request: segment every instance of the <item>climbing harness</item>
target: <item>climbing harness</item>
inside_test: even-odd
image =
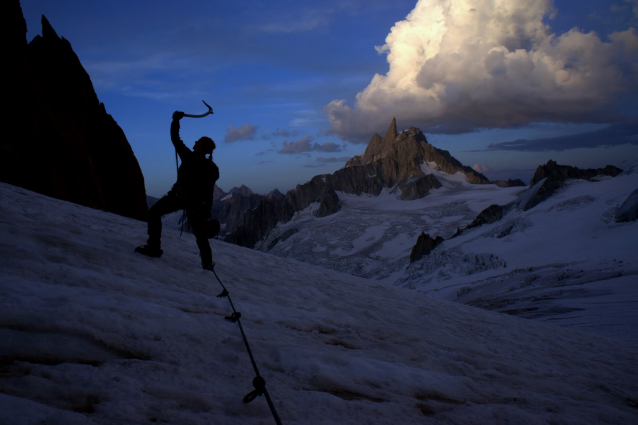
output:
[[[242,314],[236,310],[229,293],[217,274],[214,269],[215,265],[213,261],[210,271],[212,271],[217,279],[223,290],[217,297],[220,298],[228,298],[231,307],[234,312],[229,316],[225,317],[225,319],[238,324],[256,376],[253,380],[253,385],[255,389],[248,394],[243,399],[244,403],[249,403],[259,396],[264,395],[274,418],[277,424],[281,425],[282,423],[277,413],[274,405],[266,388],[266,382],[260,374],[255,360],[246,337],[245,333],[240,320]]]

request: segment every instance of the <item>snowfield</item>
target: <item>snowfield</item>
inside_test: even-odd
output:
[[[231,294],[267,388],[283,424],[386,424],[409,423],[456,424],[638,424],[638,345],[615,338],[606,338],[434,298],[426,294],[212,240],[217,272]],[[201,270],[193,235],[165,228],[163,258],[151,260],[132,251],[146,239],[146,223],[60,201],[0,183],[0,341],[0,424],[275,424],[263,396],[246,405],[241,400],[251,390],[254,373],[237,325],[223,319],[232,312],[227,300],[215,297],[221,290],[212,273]],[[347,252],[364,249],[367,238],[378,239],[384,219],[355,246],[340,247]],[[383,242],[386,255],[405,241],[397,236]]]
[[[614,219],[620,207],[638,187],[638,167],[633,167],[614,178],[602,178],[598,181],[570,180],[552,196],[528,211],[514,208],[502,220],[465,231],[461,236],[452,238],[455,232],[471,223],[481,211],[491,205],[524,204],[534,195],[536,187],[501,188],[491,184],[477,185],[467,183],[461,172],[450,176],[427,162],[421,167],[425,173],[433,173],[443,185],[420,200],[402,201],[387,190],[377,197],[340,194],[341,210],[331,216],[320,218],[314,217],[318,204],[312,205],[287,223],[278,225],[260,248],[277,256],[294,259],[417,291],[436,297],[541,321],[551,321],[564,326],[638,343],[638,222],[616,223]],[[419,262],[409,263],[410,252],[421,232],[447,239]]]
[[[566,185],[549,198],[527,211],[515,209],[496,222],[468,230],[460,236],[445,241],[420,261],[411,264],[396,284],[445,299],[562,325],[638,343],[638,221],[616,223],[615,216],[620,207],[638,186],[638,167],[632,167],[616,177],[593,182],[582,180],[567,180]],[[519,195],[521,205],[525,202],[533,188]]]
[[[379,196],[353,195],[338,192],[342,210],[332,215],[321,218],[314,217],[320,204],[314,204],[299,213],[288,223],[279,223],[266,240],[255,248],[281,257],[290,258],[366,278],[372,278],[385,282],[393,282],[402,276],[408,264],[411,249],[422,231],[447,238],[451,237],[457,229],[468,225],[481,210],[494,203],[505,204],[515,200],[520,192],[525,191],[523,187],[501,188],[494,185],[475,185],[467,183],[463,174],[450,175],[436,170],[432,164],[422,167],[425,172],[433,172],[442,184],[442,188],[433,190],[424,198],[411,201],[397,200],[397,194],[385,189]],[[286,233],[292,236],[282,238]]]

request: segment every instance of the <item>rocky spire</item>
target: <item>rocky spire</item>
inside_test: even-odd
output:
[[[42,26],[42,37],[45,38],[51,38],[58,39],[60,38],[47,19],[43,14],[42,16],[41,22]]]
[[[384,140],[388,143],[393,143],[396,139],[398,135],[396,119],[394,117],[384,137]]]
[[[355,165],[364,165],[386,157],[394,152],[394,143],[397,138],[398,134],[396,120],[394,117],[384,137],[382,137],[377,133],[373,136],[361,158],[360,164]]]

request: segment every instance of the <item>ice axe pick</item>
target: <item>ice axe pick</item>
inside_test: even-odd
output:
[[[208,110],[206,113],[198,115],[190,114],[185,114],[182,116],[186,117],[195,118],[200,118],[213,114],[213,110],[211,106],[209,106],[203,99],[202,101],[207,108],[208,106]]]

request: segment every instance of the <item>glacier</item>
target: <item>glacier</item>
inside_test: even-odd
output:
[[[426,290],[409,290],[389,282],[365,278],[212,240],[216,271],[233,296],[253,352],[283,424],[373,424],[420,423],[527,424],[636,423],[638,419],[637,345],[630,341],[503,314],[435,297]],[[236,324],[223,320],[231,312],[226,300],[215,297],[221,290],[211,273],[201,269],[193,235],[165,228],[163,242],[164,256],[158,260],[134,254],[133,247],[145,239],[146,223],[62,201],[0,183],[0,339],[0,424],[144,424],[158,422],[180,424],[258,424],[275,423],[262,396],[245,405],[241,398],[252,390],[253,371]],[[455,219],[461,223],[471,218],[464,208],[480,208],[493,200],[476,196],[465,202]],[[369,238],[378,238],[384,227],[383,221],[355,245],[342,247],[345,253],[364,248]],[[607,197],[598,206],[604,214],[614,206]],[[572,195],[562,201],[563,209],[576,207]],[[516,196],[515,192],[503,191],[503,203]],[[430,216],[415,209],[412,213],[428,220]],[[369,205],[382,202],[383,198],[364,200]],[[392,238],[389,243],[401,247],[401,239]],[[612,225],[601,220],[600,228]]]

